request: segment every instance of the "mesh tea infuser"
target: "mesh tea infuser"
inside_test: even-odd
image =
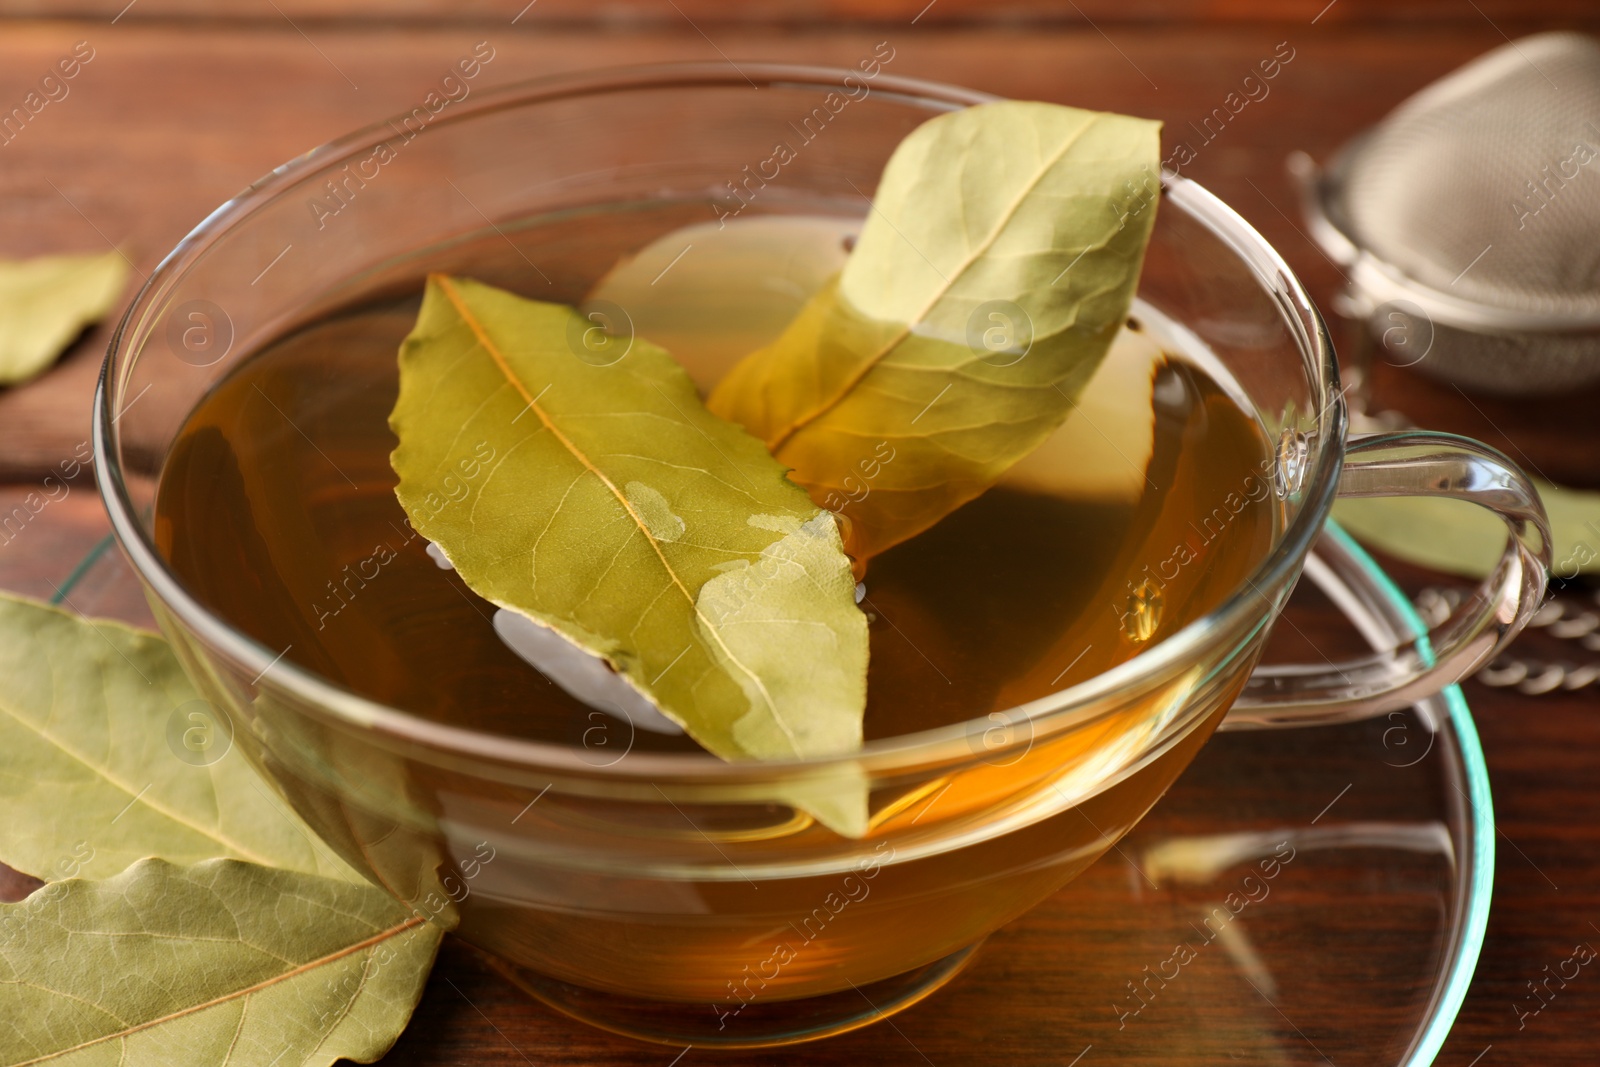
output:
[[[1298,152],[1289,163],[1300,180],[1312,236],[1347,273],[1348,287],[1337,310],[1366,324],[1360,339],[1366,356],[1379,345],[1387,358],[1467,388],[1508,395],[1546,393],[1600,382],[1600,43],[1583,34],[1557,32],[1527,37],[1496,49],[1422,90],[1342,149],[1324,171]]]

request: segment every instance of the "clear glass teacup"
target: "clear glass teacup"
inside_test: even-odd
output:
[[[189,410],[222,377],[266,343],[341,309],[417,291],[429,271],[459,272],[516,288],[530,277],[555,224],[573,237],[547,290],[573,303],[619,258],[678,226],[741,212],[860,218],[888,156],[907,131],[936,114],[991,99],[965,90],[890,77],[879,54],[850,71],[767,65],[679,65],[598,72],[459,97],[353,134],[281,167],[217,210],[165,259],[126,314],[109,352],[95,407],[96,474],[116,532],[166,633],[201,691],[233,719],[235,739],[333,850],[415,911],[448,923],[530,993],[575,1016],[646,1040],[749,1046],[814,1039],[868,1023],[922,998],[955,973],[985,936],[1082,872],[1148,812],[1220,722],[1259,728],[1340,721],[1391,711],[1464,676],[1514,637],[1536,608],[1549,564],[1546,519],[1528,479],[1499,453],[1464,438],[1421,432],[1348,439],[1334,356],[1320,316],[1280,257],[1238,216],[1192,181],[1167,174],[1138,299],[1197,338],[1240,386],[1275,451],[1267,481],[1279,533],[1250,576],[1208,614],[1111,669],[1037,701],[951,726],[873,741],[847,758],[731,764],[703,755],[591,750],[497,735],[429,720],[343,690],[252,639],[183,586],[156,547],[152,504],[165,460]],[[1509,526],[1503,561],[1481,590],[1428,638],[1360,661],[1260,668],[1256,661],[1337,495],[1449,495],[1495,510]],[[862,839],[838,836],[782,800],[849,778],[869,786],[871,825]],[[742,183],[784,140],[805,146],[759,187]]]

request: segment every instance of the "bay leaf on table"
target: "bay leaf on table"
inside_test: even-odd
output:
[[[102,254],[49,256],[17,261],[0,261],[0,386],[24,381],[47,369],[84,328],[100,320],[114,307],[123,290],[129,265],[119,251]]]
[[[443,935],[441,927],[409,912],[373,886],[219,858],[184,867],[149,858],[108,880],[71,879],[45,886],[20,903],[0,906],[0,1062],[68,1067],[166,1067],[173,1064],[209,1064],[248,1067],[331,1064],[344,1057],[364,1064],[380,1057],[396,1040],[420,994]]]
[[[1126,319],[1154,219],[1158,193],[1159,123],[1041,103],[1006,101],[969,108],[930,119],[900,143],[884,171],[862,233],[836,283],[818,293],[779,339],[737,365],[710,396],[709,408],[762,439],[816,501],[847,518],[849,551],[864,559],[914,535],[986,489],[1060,425]]]
[[[360,877],[331,853],[233,748],[208,765],[180,759],[185,732],[207,728],[223,712],[203,703],[163,638],[115,622],[85,619],[16,595],[0,593],[0,822],[0,862],[47,881],[67,873],[110,877],[144,856],[159,855],[177,864],[229,856],[296,871],[356,881]]]
[[[201,728],[215,741],[214,709],[200,702],[165,640],[117,623],[82,619],[40,603],[0,593],[0,831],[0,860],[51,881],[17,904],[0,906],[0,1063],[154,1066],[178,1062],[247,1065],[331,1064],[342,1056],[368,1063],[388,1049],[409,1020],[445,929],[365,881],[329,851],[233,748],[186,747]]]
[[[1332,516],[1360,541],[1403,560],[1440,571],[1473,578],[1484,578],[1496,567],[1506,545],[1507,531],[1504,522],[1493,514],[1461,501],[1434,497],[1370,497],[1337,499]],[[1552,540],[1552,576],[1571,579],[1582,573],[1600,573],[1600,492],[1569,489],[1540,479],[1532,479],[1548,514]]]
[[[665,352],[641,338],[611,340],[600,356],[583,342],[592,324],[569,307],[529,300],[467,279],[430,277],[416,327],[400,351],[400,392],[389,423],[400,441],[390,460],[399,477],[397,496],[417,530],[436,544],[475,593],[551,629],[604,660],[706,749],[724,759],[792,759],[848,753],[861,744],[867,655],[866,619],[854,603],[854,583],[834,519],[816,507],[754,438],[705,411],[687,374]],[[839,833],[861,834],[867,820],[864,782],[842,780],[797,802]]]

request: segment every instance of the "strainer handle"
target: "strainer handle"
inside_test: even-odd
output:
[[[1429,431],[1405,431],[1350,437],[1338,494],[1345,497],[1433,496],[1467,500],[1498,514],[1508,526],[1507,546],[1494,570],[1451,616],[1430,632],[1405,635],[1391,648],[1366,657],[1321,665],[1265,665],[1257,668],[1223,723],[1229,729],[1255,729],[1346,722],[1405,708],[1474,672],[1509,643],[1538,609],[1552,561],[1548,520],[1531,481],[1503,454],[1469,438]]]

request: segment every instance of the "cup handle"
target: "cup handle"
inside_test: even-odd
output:
[[[1467,500],[1495,512],[1507,523],[1509,537],[1499,563],[1478,589],[1439,627],[1372,655],[1338,663],[1257,666],[1223,723],[1228,729],[1263,729],[1355,721],[1407,707],[1474,672],[1506,646],[1522,629],[1540,605],[1551,564],[1550,533],[1544,509],[1530,480],[1504,454],[1471,439],[1427,430],[1352,436],[1347,443],[1339,496],[1436,496]]]

